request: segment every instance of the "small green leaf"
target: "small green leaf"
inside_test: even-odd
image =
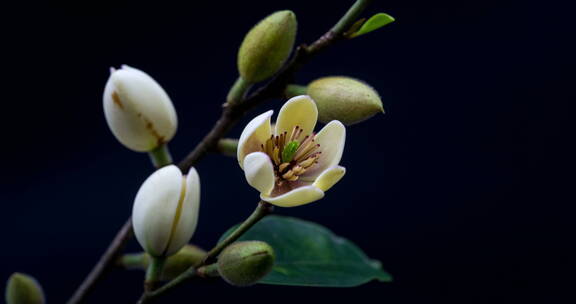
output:
[[[381,268],[380,262],[368,258],[358,247],[348,240],[334,234],[324,227],[314,223],[290,217],[274,216],[268,216],[263,219],[243,235],[239,240],[258,240],[266,242],[272,246],[276,253],[276,262],[271,272],[258,283],[280,285],[330,287],[351,287],[360,285],[375,279],[384,282],[392,282],[392,277]],[[220,238],[221,241],[237,227],[233,227]]]
[[[378,13],[373,16],[365,22],[359,30],[349,36],[352,38],[369,33],[395,21],[393,17],[387,14],[383,13]]]

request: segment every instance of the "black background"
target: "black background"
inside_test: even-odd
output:
[[[403,303],[444,300],[465,303],[484,301],[514,303],[536,299],[557,303],[568,302],[573,284],[574,214],[569,207],[573,202],[574,174],[567,165],[574,156],[568,146],[575,141],[572,130],[576,58],[573,8],[567,2],[494,1],[375,1],[365,15],[383,11],[395,16],[398,22],[373,33],[336,46],[307,65],[297,77],[301,84],[326,75],[348,75],[365,80],[379,90],[387,113],[349,128],[343,163],[348,169],[346,177],[319,202],[296,208],[277,208],[278,213],[316,221],[355,242],[396,277],[393,284],[372,283],[352,289],[280,287],[259,285],[251,288],[231,288],[222,283],[187,285],[171,297],[174,302],[255,300],[286,303],[336,300],[387,303]],[[0,205],[0,280],[4,280],[14,271],[30,272],[43,284],[50,303],[63,303],[94,263],[130,213],[134,194],[152,169],[145,154],[132,153],[117,142],[106,127],[100,98],[110,67],[126,63],[146,71],[159,81],[172,98],[179,115],[179,130],[170,147],[176,160],[181,158],[200,140],[220,114],[220,106],[236,75],[235,54],[246,30],[270,12],[290,8],[298,15],[300,43],[313,41],[335,23],[353,1],[248,1],[204,1],[191,6],[160,1],[150,5],[142,2],[50,3],[4,7],[2,22],[2,154]],[[248,216],[258,198],[256,191],[247,185],[236,160],[212,154],[197,165],[203,187],[200,223],[192,241],[208,249],[225,229]],[[132,303],[141,292],[141,272],[116,272],[97,288],[90,303]],[[253,111],[230,134],[237,137],[250,118],[268,109],[278,110],[283,101],[275,100]],[[130,250],[140,249],[131,241]]]

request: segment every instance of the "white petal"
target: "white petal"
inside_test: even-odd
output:
[[[262,152],[254,152],[247,155],[244,160],[244,170],[246,178],[249,184],[265,195],[269,195],[274,187],[275,181],[275,177],[273,165],[268,155]]]
[[[303,186],[290,191],[284,194],[275,197],[271,197],[267,196],[261,194],[261,199],[274,205],[282,207],[291,207],[298,206],[310,203],[316,201],[320,199],[324,196],[324,192],[320,189],[314,186],[310,185],[311,186]]]
[[[159,256],[163,255],[167,247],[170,237],[182,190],[183,182],[182,174],[179,168],[173,165],[162,168],[153,173],[141,186],[136,196],[132,212],[133,220],[133,226],[136,237],[142,247],[150,254],[155,256]]]
[[[307,170],[301,178],[305,181],[314,181],[322,172],[331,167],[338,165],[341,159],[345,144],[346,130],[343,124],[339,121],[333,120],[323,127],[321,131],[316,136],[316,141],[320,146],[321,153],[317,164],[310,167],[308,171]]]
[[[134,68],[123,66],[123,68],[112,72],[106,84],[103,99],[104,110],[107,123],[115,136],[121,143],[130,149],[137,151],[150,151],[162,143],[170,141],[176,132],[177,124],[176,112],[169,97],[160,85],[146,73]]]
[[[312,133],[317,122],[318,112],[315,102],[307,95],[302,95],[291,98],[283,105],[278,115],[275,127],[276,127],[276,134],[280,134],[286,131],[290,135],[294,127],[298,126],[303,129],[302,135],[306,136]]]
[[[261,145],[272,135],[270,119],[274,111],[270,110],[256,117],[249,122],[244,129],[240,137],[237,150],[237,159],[242,169],[243,168],[244,158],[247,155],[253,152],[260,151]]]
[[[328,190],[333,186],[345,175],[346,171],[345,167],[340,166],[336,166],[328,169],[321,173],[318,177],[314,182],[313,185],[324,191]]]
[[[200,198],[200,179],[196,170],[192,166],[185,178],[185,196],[183,198],[177,225],[172,233],[171,239],[165,252],[165,255],[169,256],[174,254],[190,241],[196,229],[198,218]]]

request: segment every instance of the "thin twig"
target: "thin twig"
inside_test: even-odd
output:
[[[91,271],[69,300],[68,303],[80,303],[84,300],[86,296],[94,287],[97,282],[102,279],[103,275],[111,269],[120,253],[124,247],[127,239],[131,237],[132,233],[132,222],[130,217],[119,231],[107,249],[98,262]]]
[[[354,4],[335,26],[313,43],[308,46],[302,45],[297,48],[295,54],[279,73],[269,82],[242,100],[231,104],[225,104],[221,117],[205,137],[196,146],[178,165],[182,171],[186,172],[208,153],[216,148],[219,140],[226,135],[244,114],[266,100],[284,97],[284,92],[287,85],[293,82],[295,72],[305,63],[318,54],[338,41],[344,39],[342,34],[352,25],[363,10],[369,5],[372,0],[357,0]],[[81,303],[94,286],[113,265],[116,258],[132,234],[131,218],[127,220],[104,254],[68,302],[68,304],[74,304]]]
[[[195,269],[212,263],[221,252],[223,250],[229,245],[234,242],[239,238],[254,225],[260,220],[264,217],[269,214],[273,211],[273,206],[265,201],[260,201],[257,206],[253,213],[233,232],[225,239],[217,244],[216,246],[207,253],[200,265],[195,266]]]

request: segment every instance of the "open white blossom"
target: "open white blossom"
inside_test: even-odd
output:
[[[286,207],[297,206],[313,202],[322,198],[325,192],[340,180],[346,172],[345,168],[338,165],[341,159],[345,143],[345,127],[340,121],[334,120],[328,123],[316,135],[313,131],[317,121],[318,111],[315,102],[308,96],[303,95],[292,98],[284,104],[279,113],[275,126],[273,131],[271,124],[272,109],[256,117],[245,127],[239,140],[237,156],[240,165],[243,169],[247,180],[250,185],[260,191],[261,199],[277,206]]]
[[[111,69],[111,73],[104,90],[103,103],[106,120],[113,134],[123,145],[132,150],[142,152],[148,152],[171,140],[177,129],[177,118],[175,109],[168,95],[154,79],[142,71],[128,66],[124,65],[119,69]]]
[[[133,226],[136,238],[145,251],[153,256],[169,256],[177,252],[188,243],[195,231],[197,225],[200,197],[200,186],[199,177],[195,169],[191,168],[187,175],[183,175],[179,168],[173,165],[169,165],[156,171],[143,183],[136,196],[133,208]]]

